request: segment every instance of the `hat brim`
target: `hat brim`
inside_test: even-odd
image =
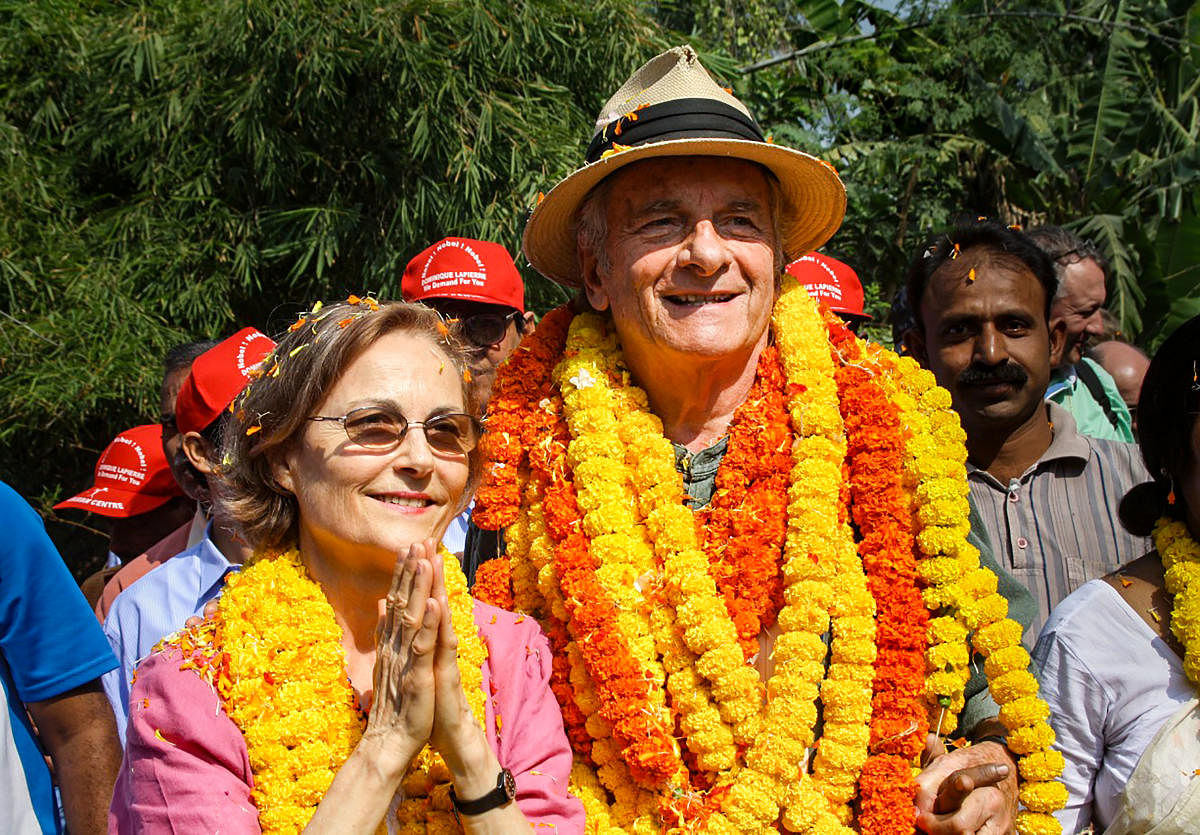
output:
[[[411,301],[422,303],[441,301],[463,301],[474,302],[518,311],[523,314],[525,313],[524,306],[516,307],[509,301],[503,301],[491,296],[470,293],[469,291],[446,291],[441,290],[419,297],[413,297]]]
[[[139,493],[111,488],[93,487],[53,506],[55,510],[73,508],[113,518],[126,518],[136,516],[157,509],[180,494],[162,496]]]
[[[583,166],[557,184],[534,208],[524,230],[523,251],[530,264],[542,274],[563,285],[577,287],[581,285],[576,254],[575,221],[579,206],[589,192],[605,178],[633,163],[652,158],[686,156],[708,156],[743,160],[760,164],[772,172],[780,183],[783,200],[783,217],[780,223],[784,254],[789,260],[819,247],[827,241],[839,227],[844,216],[846,203],[845,189],[833,167],[806,153],[774,144],[744,140],[704,138],[686,138],[638,145]]]

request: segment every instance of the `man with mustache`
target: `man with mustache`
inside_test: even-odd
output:
[[[1071,414],[1056,403],[1042,400],[1052,369],[1060,361],[1066,343],[1066,324],[1049,316],[1057,285],[1053,263],[1029,236],[991,221],[961,226],[935,239],[910,266],[906,283],[918,326],[906,335],[906,347],[949,390],[967,436],[969,495],[1003,566],[1032,592],[1039,612],[1026,637],[1032,641],[1054,605],[1087,580],[1104,575],[1146,551],[1148,542],[1125,531],[1118,522],[1117,503],[1129,488],[1149,478],[1133,445],[1081,435]]]

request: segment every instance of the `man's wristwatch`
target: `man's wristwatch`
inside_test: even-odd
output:
[[[478,815],[509,803],[515,798],[516,788],[515,779],[508,769],[502,768],[497,778],[496,786],[489,792],[478,799],[470,800],[463,800],[458,797],[453,786],[450,790],[450,796],[456,813],[462,815]]]

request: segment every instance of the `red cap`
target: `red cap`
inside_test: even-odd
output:
[[[512,258],[504,247],[496,243],[449,236],[427,248],[408,263],[402,278],[402,298],[407,301],[421,301],[432,298],[459,299],[510,307],[524,313],[524,284]]]
[[[856,272],[848,265],[831,257],[816,252],[812,252],[787,265],[786,272],[796,278],[818,302],[825,302],[834,313],[868,319],[872,318],[864,312],[864,292]]]
[[[201,431],[213,423],[234,400],[250,380],[250,373],[274,348],[276,343],[264,334],[253,328],[245,328],[197,357],[193,363],[189,374],[182,385],[175,403],[176,424],[180,432]]]
[[[135,427],[119,434],[103,451],[95,468],[94,486],[54,506],[55,509],[76,508],[110,517],[127,518],[154,510],[174,498],[184,495],[171,473],[162,445],[162,428],[160,424],[148,424]]]

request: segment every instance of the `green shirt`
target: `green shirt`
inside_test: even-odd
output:
[[[1116,421],[1115,425],[1091,390],[1080,377],[1075,366],[1053,371],[1045,399],[1059,404],[1072,414],[1079,432],[1099,439],[1134,442],[1131,416],[1127,405],[1122,398],[1111,375],[1091,359],[1085,358],[1080,362],[1091,370],[1099,381],[1103,395]]]

